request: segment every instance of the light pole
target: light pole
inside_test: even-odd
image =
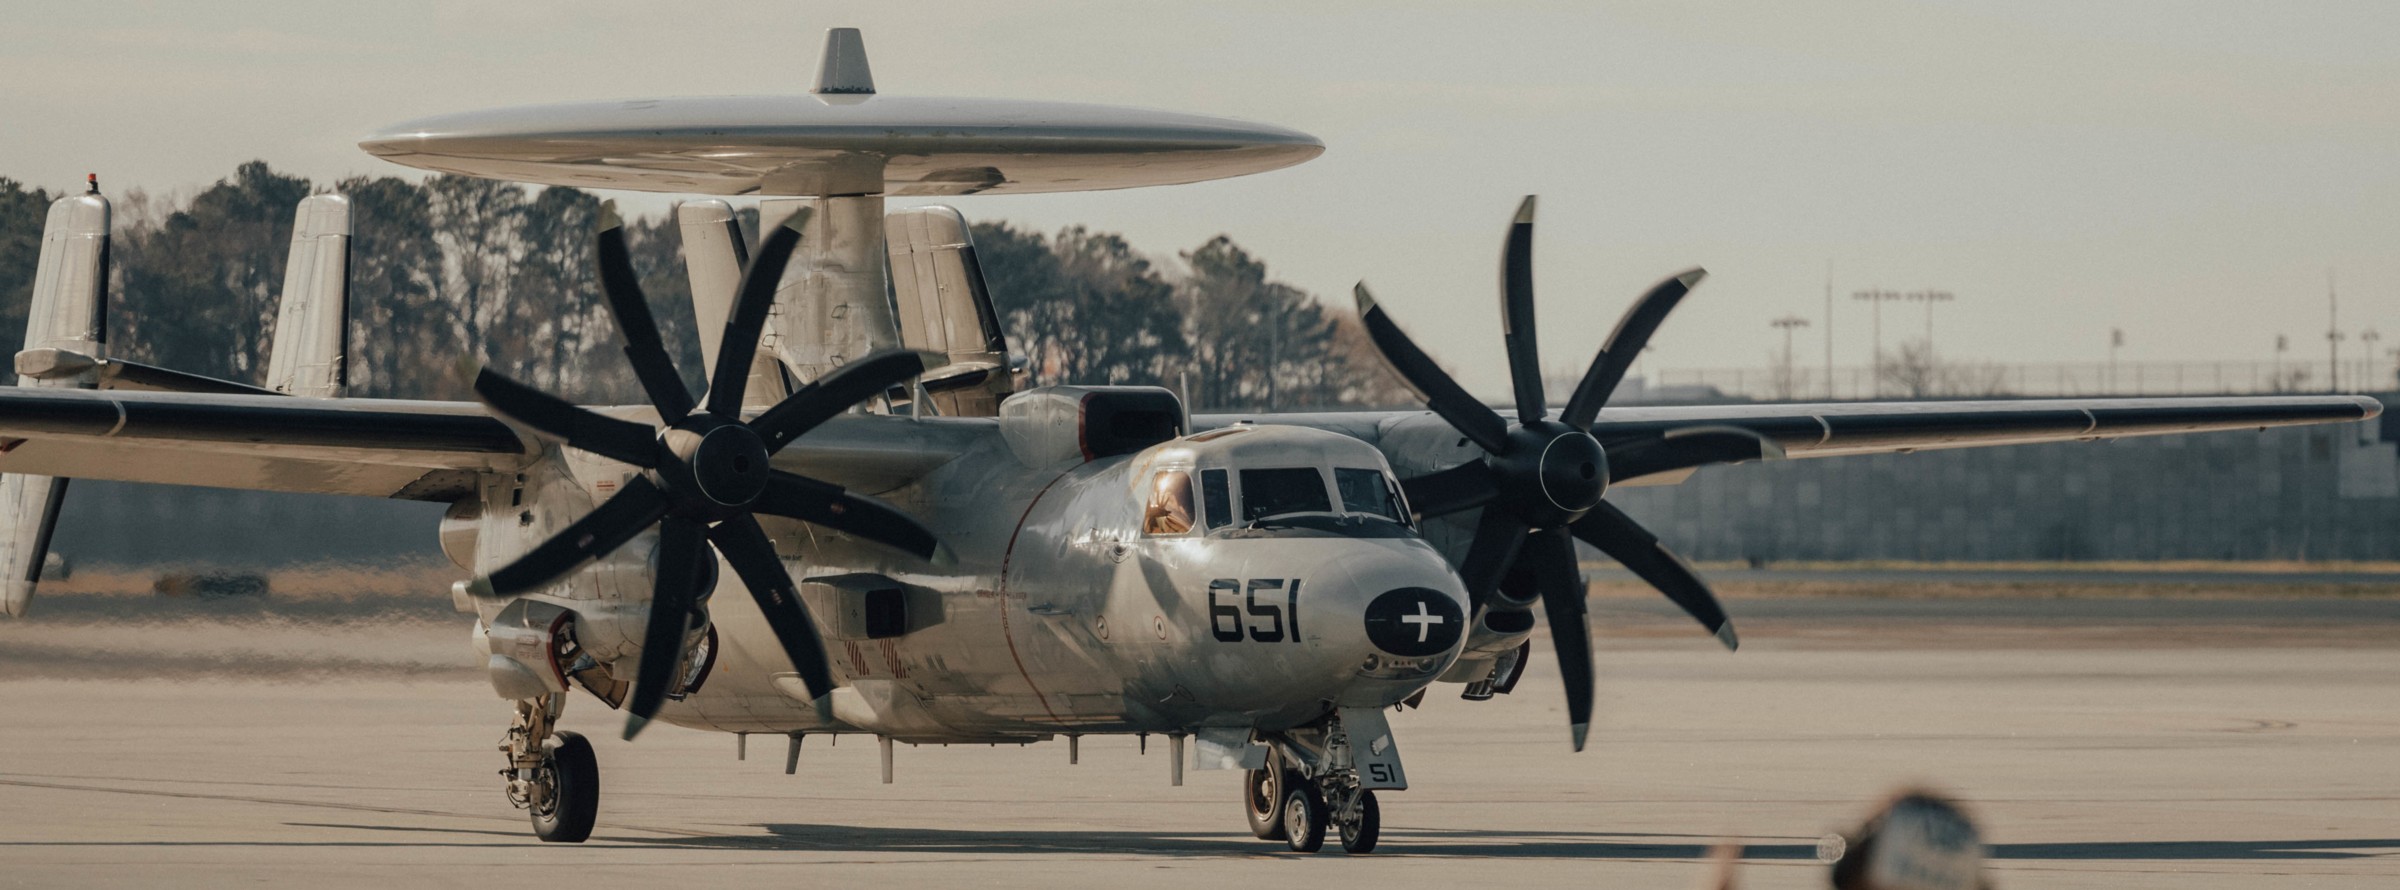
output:
[[[1880,307],[1884,302],[1904,298],[1900,292],[1880,289],[1872,289],[1853,292],[1853,299],[1868,302],[1872,305],[1872,342],[1873,348],[1871,372],[1875,395],[1879,398],[1883,393],[1882,372],[1884,359],[1880,338]]]
[[[1771,321],[1771,326],[1782,330],[1785,338],[1785,346],[1783,358],[1783,378],[1779,387],[1781,396],[1788,400],[1796,396],[1797,383],[1795,376],[1794,350],[1793,337],[1796,329],[1808,326],[1810,321],[1796,315],[1788,315]]]
[[[2288,335],[2278,333],[2275,338],[2275,359],[2271,384],[2272,391],[2280,393],[2286,391],[2285,376],[2285,355],[2289,347]]]
[[[2382,338],[2374,328],[2368,328],[2358,335],[2364,357],[2362,361],[2362,371],[2371,374],[2373,359],[2377,354],[2376,345]],[[2381,385],[2380,382],[2371,378],[2359,381],[2354,384],[2362,390]]]
[[[2108,371],[2106,385],[2110,395],[2120,394],[2117,390],[2117,361],[2118,351],[2124,344],[2124,333],[2121,328],[2111,328]]]
[[[2339,344],[2344,338],[2338,327],[2338,300],[2335,288],[2334,270],[2328,268],[2328,285],[2329,328],[2326,335],[2329,345],[2329,363],[2328,392],[2340,392],[2338,360],[2339,352]]]
[[[1908,301],[1924,303],[1925,321],[1926,363],[1930,368],[1933,363],[1933,308],[1935,303],[1951,301],[1956,298],[1951,292],[1929,289],[1909,292],[1904,296]]]

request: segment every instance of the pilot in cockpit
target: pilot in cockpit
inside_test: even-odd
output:
[[[1182,534],[1191,530],[1195,512],[1194,504],[1195,498],[1189,473],[1181,470],[1159,473],[1156,478],[1157,490],[1151,499],[1144,518],[1144,533],[1154,535]]]

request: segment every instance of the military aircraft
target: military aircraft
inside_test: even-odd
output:
[[[361,144],[376,156],[433,170],[550,184],[761,198],[769,231],[752,257],[724,200],[690,200],[677,210],[709,372],[696,396],[670,360],[612,218],[596,235],[597,275],[649,404],[579,407],[487,371],[474,384],[481,404],[344,398],[349,203],[336,194],[303,201],[263,388],[108,358],[104,325],[109,205],[95,190],[52,207],[16,388],[0,395],[0,541],[9,615],[24,614],[68,477],[446,501],[439,541],[466,577],[451,590],[514,720],[501,739],[506,793],[544,841],[584,841],[597,818],[599,777],[591,745],[557,725],[573,687],[626,714],[628,738],[653,719],[702,730],[786,737],[787,771],[809,734],[871,734],[882,744],[887,782],[892,743],[1026,743],[1094,734],[1163,734],[1179,785],[1185,764],[1243,770],[1243,812],[1254,835],[1312,852],[1332,833],[1354,854],[1378,845],[1378,793],[1409,786],[1387,709],[1420,703],[1437,682],[1478,703],[1513,692],[1544,623],[1567,696],[1570,745],[1581,750],[1591,721],[1594,659],[1575,542],[1590,544],[1660,590],[1730,649],[1739,642],[1727,613],[1694,570],[1604,497],[1611,486],[1670,483],[1709,464],[2351,421],[2379,413],[2375,400],[2337,396],[1608,407],[1633,358],[1703,273],[1672,275],[1637,299],[1559,408],[1541,384],[1532,278],[1533,199],[1508,224],[1499,289],[1513,399],[1504,415],[1462,389],[1359,287],[1355,298],[1371,339],[1429,410],[1192,416],[1172,390],[1139,386],[1020,386],[962,215],[941,205],[885,212],[886,196],[1026,193],[1185,183],[1288,167],[1323,151],[1314,138],[1278,127],[1130,108],[876,96],[858,32],[835,29],[810,95],[599,103],[473,113],[406,123]]]

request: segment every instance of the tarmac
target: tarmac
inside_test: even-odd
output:
[[[743,761],[732,737],[659,726],[625,744],[617,715],[578,694],[564,723],[594,739],[604,778],[599,829],[586,845],[540,845],[500,794],[495,746],[509,713],[472,668],[463,616],[152,603],[146,600],[63,603],[0,632],[0,886],[642,886],[830,883],[890,886],[1617,886],[1712,887],[1711,847],[1738,842],[1740,888],[1825,887],[1819,838],[1851,826],[1896,785],[1921,783],[1961,797],[1984,828],[1996,887],[2400,887],[2400,597],[2383,594],[2249,599],[1844,597],[1733,601],[1746,645],[1733,655],[1647,600],[1599,596],[1601,698],[1590,750],[1571,754],[1554,672],[1542,659],[1513,696],[1472,704],[1439,685],[1423,707],[1392,718],[1413,788],[1383,796],[1384,846],[1370,856],[1296,855],[1249,837],[1238,816],[1236,773],[1197,770],[1172,788],[1163,739],[1086,738],[1076,767],[1062,745],[900,748],[894,785],[882,785],[872,738],[810,739],[794,777],[783,774],[782,739],[755,736]]]

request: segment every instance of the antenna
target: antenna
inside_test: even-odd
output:
[[[97,195],[99,192],[96,173],[87,173],[87,190],[86,194]]]
[[[872,95],[875,90],[860,30],[854,28],[828,29],[817,80],[811,92],[818,94],[845,94]]]

